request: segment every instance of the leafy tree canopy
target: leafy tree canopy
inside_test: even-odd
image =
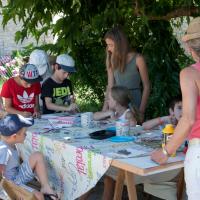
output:
[[[174,17],[195,15],[199,15],[199,6],[200,0],[137,0],[133,1],[127,0],[111,0],[109,1],[103,0],[32,0],[7,0],[8,4],[3,7],[2,13],[4,17],[3,20],[3,25],[6,25],[9,20],[13,19],[17,24],[18,20],[23,22],[22,30],[19,30],[16,35],[16,41],[23,39],[31,34],[38,39],[42,33],[47,33],[47,31],[58,36],[58,44],[61,44],[60,49],[68,50],[68,47],[72,47],[76,42],[80,42],[83,36],[83,32],[92,34],[96,34],[104,32],[108,28],[115,23],[119,23],[123,24],[129,22],[136,21],[137,18],[141,18],[146,19],[146,24],[148,20],[169,20]],[[56,14],[62,17],[55,23],[53,23],[53,18]],[[67,46],[62,46],[64,42]]]
[[[16,34],[16,40],[19,41],[32,35],[38,40],[42,34],[50,33],[58,37],[56,44],[52,44],[44,45],[43,48],[57,54],[64,52],[69,52],[75,58],[78,72],[73,78],[76,88],[83,99],[98,99],[102,101],[106,83],[106,74],[104,62],[104,43],[102,39],[106,31],[115,24],[120,24],[124,26],[124,29],[128,36],[131,44],[137,51],[145,55],[148,65],[152,88],[152,94],[150,98],[147,114],[150,118],[154,115],[163,114],[167,112],[167,103],[171,97],[179,94],[179,80],[178,75],[181,67],[186,64],[186,59],[174,36],[170,21],[173,18],[187,16],[195,16],[199,15],[199,10],[200,0],[108,0],[110,1],[103,0],[8,0],[6,5],[3,6],[1,1],[3,20],[4,27],[11,18],[15,23],[22,22],[23,26]],[[60,17],[55,23],[53,20],[54,15],[59,15]]]

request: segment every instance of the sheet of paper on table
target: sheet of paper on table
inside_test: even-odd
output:
[[[74,125],[76,119],[74,119],[76,118],[71,116],[68,116],[64,117],[59,117],[48,119],[48,120],[53,127],[56,128],[65,128],[73,126],[73,123]]]
[[[136,157],[140,156],[149,155],[149,153],[147,151],[130,148],[126,148],[128,149],[123,149],[119,150],[116,152],[111,152],[107,153],[107,157],[108,156],[112,158],[127,158]]]
[[[40,117],[43,119],[53,119],[59,117],[63,117],[71,115],[67,112],[63,113],[57,113],[49,114],[45,114]]]
[[[43,119],[34,119],[34,125],[28,129],[39,129],[37,130],[46,129],[52,129],[53,128],[52,125],[47,121],[49,120]]]
[[[145,169],[154,167],[159,166],[158,164],[151,160],[150,156],[140,156],[142,157],[137,157],[133,158],[123,159],[123,163],[124,162],[128,164],[131,164],[139,168]],[[185,155],[183,153],[179,153],[175,156],[177,157],[170,157],[168,161],[168,163],[171,163],[179,161],[184,161]],[[120,158],[119,160],[121,160]]]

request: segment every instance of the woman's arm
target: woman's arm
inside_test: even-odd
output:
[[[107,79],[108,81],[106,89],[104,103],[102,111],[104,111],[104,112],[108,110],[109,110],[108,101],[108,99],[109,93],[111,89],[114,85],[114,77],[112,68],[108,66],[106,66],[107,74],[108,79]]]
[[[168,153],[170,155],[174,153],[177,149],[184,141],[187,136],[191,130],[196,118],[196,113],[197,101],[199,94],[199,90],[197,84],[197,78],[198,74],[195,70],[190,67],[182,70],[180,74],[180,80],[182,95],[183,103],[182,101],[183,107],[183,111],[182,116],[178,123],[176,127],[175,132],[169,142],[166,146],[165,148]],[[152,159],[158,163],[162,164],[166,162],[168,158],[167,156],[163,154],[162,149],[161,149],[157,151],[155,151],[152,155]]]
[[[148,99],[150,92],[150,83],[148,74],[148,70],[143,56],[142,55],[138,55],[136,58],[136,63],[137,67],[138,67],[142,82],[143,85],[143,89],[141,102],[139,110],[143,115],[145,112],[145,110],[147,105]]]
[[[129,122],[130,126],[135,127],[137,125],[137,121],[134,116],[134,114],[130,111],[128,112],[127,112],[125,117]]]
[[[171,154],[176,151],[176,150],[184,141],[184,140],[190,132],[193,125],[196,119],[197,100],[199,95],[199,90],[197,84],[196,73],[198,73],[194,69],[190,67],[183,70],[180,75],[180,80],[182,93],[183,105],[183,111],[182,116],[177,125],[174,136],[172,142],[170,139],[170,143],[169,147],[168,144],[166,147],[169,153]]]
[[[108,82],[107,86],[109,90],[114,86],[114,77],[112,68],[108,67],[107,66],[107,70]]]

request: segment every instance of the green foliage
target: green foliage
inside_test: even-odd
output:
[[[28,44],[30,45],[26,46],[21,50],[17,50],[12,52],[12,56],[15,57],[25,57],[29,56],[32,51],[33,51],[35,47],[34,48],[33,44]]]
[[[94,108],[99,109],[97,105],[101,105],[107,80],[105,66],[105,60],[104,43],[102,39],[106,31],[115,24],[120,24],[124,26],[125,31],[129,37],[129,41],[134,48],[145,56],[147,61],[152,88],[146,115],[147,118],[168,113],[168,103],[172,96],[176,96],[180,92],[179,87],[179,71],[191,61],[185,55],[173,35],[171,25],[168,21],[156,20],[148,21],[153,17],[160,17],[165,16],[179,8],[185,8],[199,7],[200,0],[140,0],[136,6],[136,1],[126,0],[112,0],[108,1],[104,0],[30,0],[9,0],[7,6],[3,7],[3,25],[6,25],[11,18],[16,22],[21,21],[23,24],[22,28],[16,33],[16,40],[20,41],[29,36],[32,35],[38,40],[42,34],[50,33],[58,37],[57,43],[43,45],[43,48],[56,55],[65,52],[70,53],[75,59],[78,72],[71,77],[78,95],[78,99],[81,99],[82,104],[86,104],[93,101]],[[54,23],[52,17],[59,14],[60,18]]]
[[[97,101],[92,100],[88,100],[88,101],[84,99],[82,99],[79,95],[79,98],[77,98],[77,103],[79,106],[80,111],[83,112],[89,111],[90,112],[94,112],[98,111],[102,109],[102,103],[96,100]]]
[[[154,94],[149,101],[149,106],[147,115],[152,116],[152,114],[157,117],[161,111],[165,114],[168,112],[168,104],[171,98],[176,95],[180,92],[179,83],[179,73],[180,69],[177,60],[178,56],[183,53],[180,48],[179,45],[172,34],[172,30],[170,26],[169,22],[158,21],[156,22],[149,23],[149,27],[151,30],[151,35],[145,40],[149,42],[146,42],[143,48],[143,54],[146,55],[149,68],[150,79],[152,86],[152,94]]]

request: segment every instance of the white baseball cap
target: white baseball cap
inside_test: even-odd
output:
[[[47,55],[45,51],[37,49],[34,49],[36,50],[32,51],[31,55],[30,53],[29,63],[34,65],[38,68],[39,74],[40,76],[44,75],[47,70],[49,66],[48,56]]]
[[[75,63],[72,57],[67,54],[62,54],[58,56],[57,55],[56,62],[56,63],[60,65],[61,69],[63,69],[63,70],[71,73],[76,72],[75,65]]]

